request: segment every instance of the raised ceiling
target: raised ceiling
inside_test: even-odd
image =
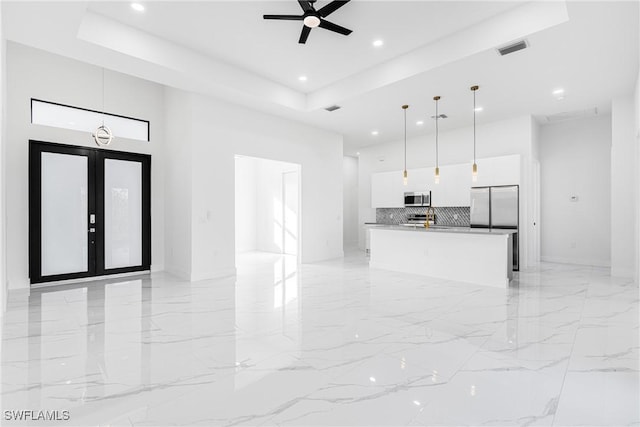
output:
[[[432,132],[433,95],[442,95],[440,110],[450,117],[441,123],[442,130],[470,124],[471,84],[479,84],[478,103],[484,107],[477,120],[492,121],[519,114],[531,114],[539,117],[592,107],[606,113],[613,97],[631,91],[638,71],[638,3],[634,1],[540,2],[502,1],[352,1],[331,15],[331,20],[355,31],[347,37],[315,28],[305,45],[297,44],[301,22],[263,21],[262,14],[300,14],[298,2],[292,1],[144,1],[145,12],[135,12],[128,2],[2,2],[4,26],[7,39],[164,84],[209,95],[343,134],[346,154],[352,154],[361,147],[399,139],[402,134],[402,104],[409,103],[409,136]],[[501,58],[494,49],[521,37],[527,38],[530,48]],[[567,92],[563,100],[556,100],[550,93],[560,86]],[[323,108],[335,104],[343,108],[331,113]],[[380,38],[385,44],[377,49],[371,43]],[[308,76],[306,83],[298,80],[300,75]],[[317,8],[329,2],[318,1]]]

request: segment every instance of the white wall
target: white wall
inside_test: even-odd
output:
[[[286,172],[294,172],[298,170],[298,165],[289,163],[262,159],[258,159],[257,163],[256,184],[257,193],[256,195],[257,209],[256,222],[257,226],[256,233],[256,250],[265,252],[283,253],[282,229],[283,209],[283,174]],[[242,224],[236,224],[236,227],[242,227]]]
[[[342,256],[342,136],[203,96],[167,88],[174,95],[165,97],[168,103],[185,100],[191,116],[178,118],[186,122],[176,126],[190,128],[190,141],[184,144],[189,157],[181,166],[192,172],[191,212],[175,212],[184,218],[174,221],[191,224],[190,234],[174,251],[191,250],[191,265],[183,275],[191,280],[225,276],[235,273],[235,218],[234,207],[235,187],[233,183],[236,155],[248,156],[282,161],[301,165],[301,187],[303,191],[301,203],[301,261],[308,263]],[[167,200],[172,200],[177,189],[167,190]],[[169,145],[183,142],[166,139]]]
[[[520,188],[521,213],[520,218],[521,248],[521,268],[527,268],[529,258],[527,245],[530,226],[529,198],[531,197],[530,180],[532,152],[532,116],[526,115],[484,124],[479,116],[476,132],[477,138],[477,158],[481,159],[516,154],[520,154],[522,162]],[[375,172],[399,170],[403,169],[403,140],[367,147],[360,150],[358,178],[359,186],[358,206],[359,210],[359,227],[365,222],[375,222],[375,209],[371,208],[370,190],[371,186],[371,174]],[[441,166],[471,162],[473,157],[473,130],[471,126],[439,132],[439,162]],[[433,166],[435,162],[435,149],[433,135],[424,135],[407,140],[407,169]],[[359,248],[364,249],[364,233],[359,229]],[[487,172],[479,168],[479,175]],[[473,184],[470,178],[469,185]]]
[[[636,173],[636,182],[639,183],[637,186],[636,197],[636,256],[640,258],[640,63],[638,65],[638,76],[636,82],[634,95],[635,101],[635,126],[636,144],[635,142],[636,150],[636,161],[635,165]],[[636,284],[640,284],[640,259],[636,264],[635,280]],[[638,21],[640,26],[640,7],[638,10]]]
[[[86,133],[30,124],[30,98],[35,98],[102,111],[102,69],[91,65],[13,43],[8,43],[7,48],[6,140],[4,146],[7,160],[5,170],[6,186],[6,242],[11,251],[7,251],[8,288],[28,288],[28,148],[30,139],[83,146],[96,147],[90,135]],[[152,154],[152,270],[164,270],[164,231],[163,132],[164,110],[163,90],[160,85],[107,70],[105,80],[106,95],[104,109],[108,112],[150,120],[151,143],[116,138],[109,148],[114,150]]]
[[[343,227],[344,247],[355,247],[358,242],[359,225],[358,220],[358,159],[350,156],[345,156],[343,160],[343,200],[344,222]]]
[[[541,229],[541,259],[545,261],[605,266],[610,265],[611,260],[610,255],[611,241],[608,224],[610,223],[611,165],[610,161],[611,133],[611,119],[609,115],[592,118],[571,120],[542,126],[540,132],[541,201],[542,208]],[[572,196],[578,196],[578,202],[571,202]]]
[[[528,242],[529,266],[537,266],[541,259],[541,207],[541,179],[540,164],[541,126],[532,116],[531,128],[532,132],[532,156],[530,176],[531,180],[530,184],[531,192],[531,203],[528,223],[530,236],[534,236]]]
[[[2,8],[0,5],[0,320],[6,308],[7,296],[6,254],[6,250],[5,203],[5,150],[6,136],[4,122],[5,124],[6,107],[6,44],[2,24]]]
[[[164,132],[166,144],[165,151],[166,158],[171,160],[166,162],[164,182],[166,204],[165,205],[165,270],[181,278],[189,278],[191,273],[191,234],[192,226],[191,222],[192,202],[192,163],[191,159],[192,143],[192,133],[190,120],[191,114],[191,100],[189,95],[181,91],[164,88],[164,115],[167,119],[164,124]]]
[[[250,157],[237,156],[235,160],[235,241],[237,253],[253,251],[257,250],[257,194],[256,190],[257,178],[256,178],[260,160]]]
[[[634,277],[637,269],[636,238],[636,221],[637,215],[635,214],[637,189],[636,161],[637,155],[636,151],[637,137],[634,99],[633,94],[614,98],[612,102],[612,135],[611,158],[611,272],[612,276]]]
[[[636,183],[640,183],[640,65],[635,88],[635,98],[636,138],[636,180],[635,178]],[[636,200],[636,255],[640,257],[640,184],[637,185]],[[636,264],[636,271],[635,278],[636,284],[640,284],[640,260]]]

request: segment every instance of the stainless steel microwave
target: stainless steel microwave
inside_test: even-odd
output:
[[[431,192],[404,192],[404,207],[420,207],[424,206],[428,207],[431,206]]]

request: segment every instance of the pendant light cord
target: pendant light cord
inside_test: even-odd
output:
[[[435,102],[436,100],[436,168],[439,167],[439,163],[438,158],[439,160],[438,138],[439,134],[438,122],[439,118],[438,107],[438,101],[439,97],[436,97]]]
[[[105,69],[103,66],[102,73],[102,121],[102,125],[104,128],[105,110]]]
[[[406,135],[406,106],[403,106],[404,112],[404,171],[406,171],[406,155],[407,151],[406,146],[407,148]]]
[[[478,88],[479,87],[475,86],[473,88],[472,86],[473,96],[473,155],[474,165],[476,162],[476,92]]]

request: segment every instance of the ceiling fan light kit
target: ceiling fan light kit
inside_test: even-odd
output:
[[[328,21],[324,19],[350,1],[351,0],[334,0],[321,8],[316,10],[313,4],[317,0],[297,0],[303,11],[303,15],[262,15],[265,20],[284,20],[303,21],[303,26],[299,41],[300,44],[305,44],[312,28],[318,27],[347,36],[353,31],[346,28]]]
[[[304,25],[311,28],[314,28],[320,25],[321,21],[320,18],[314,15],[307,15],[303,20]]]

